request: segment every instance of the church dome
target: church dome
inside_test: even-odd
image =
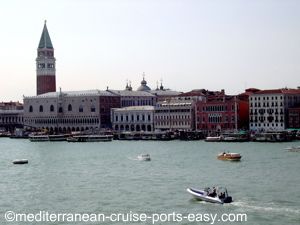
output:
[[[141,82],[141,86],[136,90],[139,91],[150,91],[151,90],[150,87],[147,86],[147,83],[145,79],[144,80],[144,76],[142,81]]]

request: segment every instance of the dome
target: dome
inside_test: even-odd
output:
[[[139,91],[150,91],[151,90],[150,87],[147,86],[147,83],[145,79],[143,78],[142,82],[141,80],[141,86],[136,90]]]

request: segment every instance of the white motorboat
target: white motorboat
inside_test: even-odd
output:
[[[13,164],[28,164],[28,159],[17,159],[13,161]]]
[[[208,142],[218,142],[224,139],[223,138],[222,136],[208,136],[210,137],[206,137],[205,141]]]
[[[232,197],[228,195],[227,189],[222,187],[217,187],[217,188],[210,189],[212,188],[206,188],[203,190],[201,190],[193,188],[187,188],[187,192],[189,192],[195,199],[208,202],[221,204],[226,203],[231,203],[232,201]]]
[[[291,152],[300,152],[300,146],[295,146],[297,147],[291,146],[293,147],[288,147],[284,149],[288,151]]]
[[[143,161],[150,161],[151,159],[149,154],[140,154],[142,155],[138,155],[137,158],[138,160]]]

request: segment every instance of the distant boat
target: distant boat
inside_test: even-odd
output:
[[[10,137],[11,135],[11,133],[9,132],[4,132],[0,131],[0,137]]]
[[[140,154],[142,155],[138,155],[137,158],[138,160],[143,161],[150,161],[151,159],[149,154]]]
[[[113,135],[78,135],[68,138],[67,139],[68,142],[105,142],[112,141],[113,137]]]
[[[300,152],[300,146],[294,147],[293,145],[292,147],[288,147],[284,149],[288,151],[291,152]]]
[[[13,161],[13,164],[28,164],[28,159],[17,159]]]
[[[228,153],[224,152],[219,154],[218,154],[217,158],[220,160],[224,160],[235,161],[240,161],[240,160],[242,156],[238,153]]]
[[[259,133],[252,135],[252,141],[263,142],[279,142],[290,141],[292,139],[291,135],[287,132],[283,132],[277,131],[279,132],[269,132]]]
[[[67,137],[65,135],[61,134],[57,134],[55,135],[49,135],[49,140],[52,141],[66,141],[67,139]]]
[[[208,142],[218,142],[222,140],[222,136],[216,136],[214,137],[206,137],[205,141]]]
[[[49,136],[47,135],[42,134],[44,135],[29,135],[29,140],[32,142],[40,142],[49,141]]]
[[[241,132],[228,133],[224,133],[220,136],[222,137],[221,141],[226,142],[242,142],[249,141],[249,137],[248,133],[244,131],[239,131]]]
[[[240,132],[230,133],[222,133],[221,135],[217,136],[210,136],[206,137],[205,141],[210,142],[242,142],[249,141],[249,136],[247,132],[241,131]]]

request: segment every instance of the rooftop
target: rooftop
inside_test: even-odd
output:
[[[283,88],[281,89],[274,89],[264,90],[258,91],[252,94],[255,94],[253,95],[266,94],[300,94],[300,89],[293,89]]]
[[[154,95],[148,92],[144,91],[138,91],[122,90],[107,90],[110,92],[117,95],[125,97],[128,96],[142,96],[146,97],[144,96],[154,97]]]
[[[27,97],[29,96],[24,97],[24,99],[29,98],[57,98],[61,94],[65,97],[70,97],[87,96],[117,96],[109,91],[104,91],[96,89],[94,90],[74,91],[70,91],[54,92],[50,92],[43,94],[35,96],[33,96]]]
[[[148,92],[158,96],[177,96],[181,94],[182,92],[175,91],[169,90],[152,90],[148,91]]]

